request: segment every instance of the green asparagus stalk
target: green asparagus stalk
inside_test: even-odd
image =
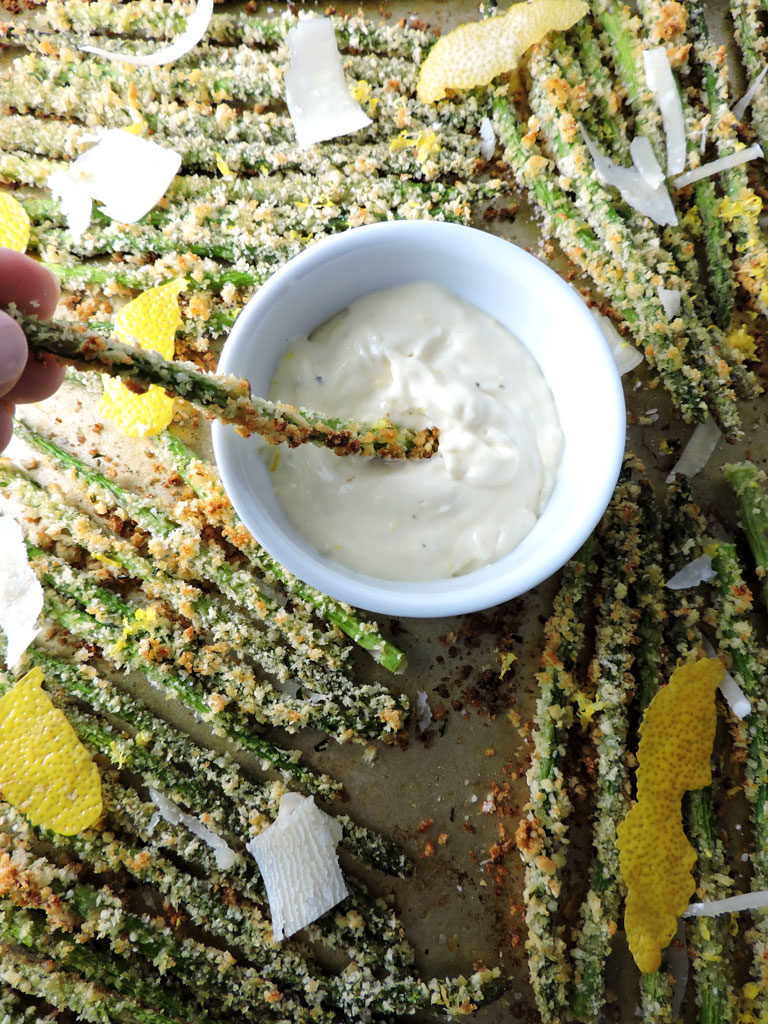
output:
[[[579,214],[535,142],[534,131],[527,133],[518,123],[513,109],[506,98],[497,95],[493,102],[494,119],[502,142],[506,148],[505,157],[510,164],[520,188],[529,191],[542,214],[544,235],[555,236],[566,254],[590,278],[626,321],[636,342],[656,369],[680,412],[687,421],[700,421],[706,416],[707,398],[698,379],[697,371],[680,366],[682,355],[653,302],[646,302],[642,281],[631,272],[626,276],[634,297],[630,299],[626,287],[615,273],[613,262],[592,228]]]
[[[723,472],[737,499],[739,514],[755,563],[757,575],[760,580],[764,605],[768,608],[768,495],[766,491],[768,480],[765,473],[752,462],[747,461],[723,466]]]
[[[637,705],[641,716],[657,691],[666,658],[664,634],[667,621],[665,581],[662,563],[662,517],[649,481],[643,477],[639,482],[639,506],[643,520],[645,546],[642,561],[634,588],[633,601],[640,613],[638,628],[639,639],[633,668],[636,680]]]
[[[727,657],[735,678],[749,698],[752,708],[748,717],[736,723],[732,728],[737,746],[745,755],[745,792],[751,808],[753,887],[759,889],[768,888],[768,702],[766,698],[766,679],[768,675],[765,651],[758,645],[752,620],[752,595],[744,579],[735,546],[719,542],[710,549],[717,576],[713,591],[715,616],[714,621],[719,651]],[[753,919],[753,926],[747,934],[752,944],[751,974],[755,984],[755,997],[751,1007],[757,1020],[768,1012],[768,992],[766,970],[768,943],[768,925],[763,914],[757,913]]]
[[[246,570],[233,569],[218,546],[200,544],[198,525],[194,520],[184,528],[189,541],[189,551],[185,558],[194,573],[216,585],[236,603],[278,623],[290,643],[300,654],[308,651],[312,665],[304,666],[302,677],[316,689],[350,691],[366,698],[385,699],[388,692],[380,686],[366,690],[364,694],[339,671],[347,652],[339,646],[334,637],[322,634],[299,616],[297,611],[289,612],[259,588],[257,580]],[[177,547],[180,524],[170,519],[163,510],[146,502],[32,429],[21,420],[17,420],[16,431],[25,441],[44,454],[63,470],[73,470],[79,479],[86,484],[91,497],[96,496],[108,505],[114,505],[160,541],[169,541]],[[142,565],[126,565],[127,570],[146,579],[146,567]],[[407,709],[404,696],[395,699],[404,713]],[[182,609],[180,613],[188,618],[188,613]]]
[[[41,261],[59,280],[66,289],[73,291],[94,288],[113,294],[123,288],[137,293],[176,277],[186,276],[191,287],[203,287],[217,294],[223,292],[228,286],[253,292],[264,280],[266,276],[256,272],[226,268],[210,260],[171,254],[170,261],[160,260],[140,266],[122,262],[115,263],[91,261],[81,263]],[[194,268],[190,274],[190,264]]]
[[[637,133],[648,137],[661,167],[665,166],[666,147],[659,111],[645,82],[643,67],[642,51],[647,44],[634,29],[631,10],[617,0],[592,0],[592,12],[602,29],[603,49],[615,71],[620,91],[625,94],[634,116]],[[712,322],[707,295],[699,280],[700,275],[693,244],[680,226],[665,228],[664,240],[684,278],[691,288],[693,300],[703,325]]]
[[[663,562],[662,516],[648,479],[640,478],[639,508],[644,525],[645,547],[632,598],[640,613],[638,628],[639,639],[633,670],[636,682],[636,706],[641,717],[658,690],[667,660],[667,654],[664,635],[668,620],[666,605],[666,595]],[[650,974],[640,974],[640,994],[644,1020],[649,1024],[672,1024],[671,1004],[673,994],[671,974],[663,967]]]
[[[748,82],[756,79],[765,65],[768,58],[768,40],[764,28],[765,9],[760,0],[730,0],[730,12],[734,28],[734,37],[740,51]],[[757,92],[751,102],[750,121],[765,151],[768,151],[768,98],[764,89]]]
[[[632,476],[637,469],[644,474],[644,469],[631,455],[626,458],[624,469],[597,536],[604,554],[594,656],[588,672],[595,692],[582,695],[582,716],[592,718],[597,761],[596,801],[593,836],[594,858],[590,873],[590,886],[582,907],[573,949],[574,973],[572,1008],[579,1021],[599,1021],[605,1001],[604,970],[619,917],[621,890],[615,830],[629,809],[629,775],[627,761],[628,705],[633,691],[632,667],[637,639],[638,612],[625,599],[628,590],[635,585],[642,564],[641,519],[638,504],[640,489]]]
[[[715,323],[724,331],[729,327],[734,305],[735,283],[731,258],[731,233],[728,223],[720,214],[720,204],[715,183],[710,179],[703,179],[693,185],[695,207],[701,220],[701,230],[709,282],[709,297],[713,308]],[[700,141],[702,125],[701,111],[694,104],[694,97],[689,95],[686,89],[681,89],[681,99],[685,123],[686,144],[693,163],[700,160]],[[661,0],[642,0],[641,10],[647,34],[653,39],[655,29],[663,23],[663,5]],[[681,22],[671,26],[680,30],[673,34],[671,27],[664,35],[664,44],[679,53],[687,53],[690,43],[685,24]],[[678,78],[685,77],[688,70],[687,61],[675,64]],[[695,5],[688,4],[689,20]]]
[[[104,3],[92,3],[85,10],[77,3],[66,2],[49,11],[44,5],[40,16],[31,22],[36,31],[46,30],[58,33],[71,33],[74,39],[82,40],[83,35],[108,36],[118,35],[133,39],[169,39],[183,31],[187,18],[177,10],[159,9],[149,1],[125,2],[117,6]],[[338,44],[342,47],[379,53],[410,56],[414,48],[431,46],[435,38],[427,30],[407,24],[397,25],[378,24],[361,16],[333,15],[332,19]],[[285,14],[280,17],[263,18],[241,11],[222,13],[214,12],[205,35],[206,42],[229,45],[240,44],[252,47],[270,47],[282,44],[290,28],[297,23],[295,16]],[[25,27],[20,25],[16,28],[20,44],[24,41]],[[12,23],[7,37],[15,42]],[[107,48],[115,42],[98,44]]]
[[[291,734],[308,727],[321,728],[342,743],[356,737],[383,738],[402,717],[402,711],[387,693],[352,706],[340,706],[329,699],[322,700],[294,698],[277,690],[265,680],[258,680],[248,665],[237,658],[227,657],[226,664],[209,648],[198,649],[184,638],[180,629],[158,620],[154,623],[143,623],[136,617],[137,607],[99,584],[82,569],[75,570],[54,556],[28,544],[32,568],[42,581],[78,604],[104,626],[124,626],[134,638],[131,642],[156,665],[170,670],[174,664],[186,666],[189,683],[194,677],[203,684],[210,707],[233,700],[240,715],[245,715],[259,723],[282,727]],[[127,643],[118,636],[116,646]]]
[[[716,918],[710,921],[695,918],[690,927],[689,939],[693,955],[696,995],[701,1021],[714,1024],[728,1024],[733,1018],[733,990],[729,965],[734,959],[733,939],[726,918]],[[686,795],[685,815],[691,840],[697,853],[697,889],[708,899],[716,899],[728,894],[728,868],[723,848],[715,830],[712,786]],[[671,576],[700,553],[705,526],[700,510],[691,502],[689,485],[678,480],[671,495],[667,519],[666,564],[667,572]],[[698,591],[685,598],[685,591],[669,591],[670,648],[683,658],[703,649],[703,639],[698,625],[703,598]]]
[[[712,919],[694,918],[691,924],[691,943],[694,953],[694,966],[697,1002],[700,1009],[700,1019],[707,1024],[730,1024],[735,1018],[735,1006],[732,965],[734,958],[734,945],[728,918],[724,915]],[[731,894],[727,863],[722,844],[716,832],[714,810],[710,788],[687,793],[686,814],[689,828],[697,854],[697,890],[706,900],[719,899]]]
[[[106,658],[118,667],[128,667],[143,673],[151,682],[163,691],[174,695],[210,726],[216,734],[228,737],[241,747],[257,756],[263,764],[291,779],[298,785],[327,798],[332,798],[340,788],[340,784],[325,775],[319,774],[299,763],[294,752],[283,750],[255,732],[252,725],[240,714],[225,710],[213,710],[220,705],[199,687],[192,675],[179,667],[174,670],[169,666],[148,660],[141,645],[131,639],[123,640],[119,631],[76,609],[54,591],[47,589],[46,594],[45,611],[50,620],[83,641],[98,645]]]
[[[42,667],[49,687],[59,701],[74,697],[91,705],[98,712],[119,718],[136,730],[133,737],[118,733],[99,718],[88,723],[88,740],[117,765],[141,774],[146,784],[167,793],[175,801],[187,805],[198,815],[207,814],[220,829],[239,835],[256,834],[270,820],[276,817],[283,788],[280,784],[257,785],[247,780],[230,757],[197,747],[189,737],[153,714],[141,703],[118,689],[88,666],[72,664],[34,646],[26,652],[27,663]],[[396,843],[353,822],[347,815],[337,814],[336,819],[342,829],[341,845],[362,861],[388,874],[406,877],[412,872],[412,864]]]
[[[669,488],[667,505],[665,511],[664,560],[670,576],[699,555],[707,527],[700,510],[692,501],[690,484],[687,478],[678,475]],[[667,603],[667,644],[670,662],[668,668],[671,672],[680,660],[684,660],[701,645],[700,625],[703,596],[697,588],[688,588],[675,591],[667,589],[665,594]]]
[[[592,162],[588,149],[579,136],[575,119],[560,91],[552,86],[563,78],[552,54],[556,50],[568,50],[561,37],[552,37],[535,49],[530,59],[532,84],[529,96],[531,106],[554,152],[558,169],[571,181],[575,194],[574,202],[615,260],[626,270],[632,270],[643,287],[646,301],[656,309],[654,315],[657,320],[663,318],[656,283],[659,278],[667,284],[680,288],[685,316],[668,324],[669,332],[677,335],[677,343],[697,370],[713,407],[713,413],[731,440],[737,439],[741,433],[734,395],[730,387],[730,370],[714,347],[710,333],[695,317],[689,283],[677,274],[672,260],[661,253],[653,224],[646,218],[632,216],[631,223],[626,223],[618,209],[592,174]],[[572,54],[563,52],[560,59],[569,60]],[[687,336],[679,336],[682,328]]]
[[[247,555],[252,565],[269,580],[279,582],[291,594],[312,605],[319,615],[343,631],[360,647],[370,652],[374,659],[393,673],[405,668],[405,654],[380,634],[375,623],[361,619],[351,607],[339,603],[303,583],[281,566],[251,538],[226,498],[213,467],[197,457],[177,435],[167,432],[160,437],[161,447],[171,458],[176,469],[184,480],[205,504],[205,509],[215,508],[221,518],[220,526],[226,539]]]
[[[265,631],[258,629],[246,615],[203,593],[188,581],[174,578],[159,568],[156,562],[140,555],[130,541],[105,532],[90,518],[38,486],[20,470],[4,460],[0,460],[0,487],[11,497],[32,510],[54,530],[66,529],[72,541],[101,563],[117,568],[140,581],[148,599],[165,602],[181,617],[190,620],[196,634],[211,634],[214,640],[234,650],[244,650],[266,670],[274,673],[281,682],[297,677],[312,688],[321,689],[330,685],[328,664],[319,664],[324,649],[307,639],[304,651],[299,643],[301,631],[288,624],[296,641],[293,650],[286,648],[285,633],[269,620]],[[334,669],[330,679],[334,686],[342,685],[344,678]],[[254,602],[254,610],[258,611],[262,606]],[[24,430],[20,420],[16,428]]]
[[[157,545],[162,544],[169,564],[182,563],[184,578],[191,576],[211,582],[236,604],[267,623],[278,627],[283,637],[295,651],[299,677],[321,691],[337,685],[346,689],[347,679],[340,670],[349,652],[339,644],[337,633],[325,634],[314,628],[311,622],[300,615],[300,609],[291,611],[283,607],[259,586],[259,582],[249,571],[233,567],[226,559],[224,550],[215,543],[207,544],[200,541],[198,523],[184,524],[173,521],[164,510],[124,488],[32,428],[22,420],[17,419],[15,428],[17,435],[43,454],[64,472],[73,471],[78,480],[85,485],[89,499],[103,501],[106,507],[114,507],[122,517],[128,516],[156,540],[152,555],[157,562],[163,557]],[[146,580],[146,567],[142,565],[126,565],[127,570]],[[179,546],[180,528],[187,543]],[[126,559],[121,553],[116,560],[123,565]],[[188,612],[181,608],[179,613],[188,618]]]
[[[200,1007],[182,998],[166,981],[160,986],[147,978],[135,963],[127,962],[119,965],[111,958],[87,946],[75,944],[61,932],[47,930],[44,917],[40,912],[15,907],[10,901],[0,899],[0,941],[26,947],[33,953],[44,955],[46,959],[55,962],[60,969],[80,975],[87,981],[134,999],[157,1010],[159,1019],[190,1021],[194,1024],[204,1024],[208,1019]]]
[[[277,816],[282,786],[271,783],[259,786],[247,780],[230,757],[200,748],[187,736],[149,711],[146,706],[115,687],[108,679],[100,676],[89,666],[69,662],[34,645],[25,653],[25,664],[39,666],[45,674],[46,688],[58,705],[66,705],[68,718],[77,725],[76,730],[81,739],[118,768],[124,768],[141,776],[145,784],[166,793],[175,802],[187,805],[195,814],[208,816],[216,828],[239,835],[255,834],[259,823]],[[133,733],[111,726],[103,715],[115,716],[134,729]],[[85,702],[94,709],[87,714],[72,700]]]
[[[24,885],[6,894],[23,907],[44,885],[59,898],[59,904],[80,919],[76,934],[82,940],[97,938],[107,940],[114,954],[121,958],[130,952],[145,958],[162,974],[171,966],[178,981],[204,1001],[216,1007],[215,1013],[231,1011],[248,1016],[254,1009],[267,1019],[294,1020],[307,1024],[315,1018],[330,1024],[335,1019],[315,1006],[311,1011],[306,1003],[320,1001],[321,993],[308,997],[304,1004],[272,974],[268,961],[259,971],[246,968],[237,963],[230,953],[189,937],[179,937],[161,919],[133,912],[112,889],[105,886],[101,888],[72,880],[72,870],[56,868],[54,862],[41,858],[30,864],[23,855],[12,858],[16,876]],[[278,950],[274,955],[278,960],[282,952]]]
[[[17,951],[2,941],[0,945],[0,981],[12,986],[21,992],[42,999],[58,1010],[74,1012],[79,1019],[98,1024],[171,1024],[172,1020],[161,1013],[143,1006],[129,996],[103,989],[94,983],[83,980],[74,974],[58,970],[48,962],[35,960]]]
[[[0,1024],[55,1024],[55,1017],[47,1013],[39,1003],[29,1003],[24,1000],[9,986],[4,982],[0,981]]]
[[[722,172],[719,181],[725,192],[725,198],[720,205],[720,217],[731,228],[735,243],[734,262],[736,278],[748,294],[752,305],[764,316],[768,316],[768,304],[764,293],[766,268],[768,264],[768,250],[757,220],[763,202],[750,185],[746,167],[740,166]],[[722,157],[732,154],[739,144],[738,125],[730,109],[729,77],[724,48],[714,46],[710,40],[707,24],[701,4],[697,0],[688,5],[690,32],[693,39],[693,58],[696,70],[703,80],[705,98],[710,117],[708,131],[716,145],[718,157]],[[756,101],[765,105],[761,96]]]
[[[166,361],[156,352],[93,336],[60,325],[54,326],[11,310],[24,329],[33,351],[50,353],[79,369],[97,369],[140,387],[156,384],[171,395],[189,401],[208,416],[236,426],[244,437],[258,432],[269,444],[288,443],[290,447],[309,442],[325,446],[338,455],[352,454],[388,458],[430,458],[437,449],[439,431],[433,427],[419,431],[395,426],[384,421],[374,424],[359,423],[321,415],[308,410],[253,397],[247,381],[230,376],[206,374],[190,363]]]
[[[573,675],[584,644],[584,611],[589,602],[595,566],[594,540],[590,539],[566,567],[551,615],[545,627],[545,647],[542,656],[542,667],[537,677],[539,688],[533,734],[533,751],[531,765],[526,776],[530,792],[526,815],[518,832],[518,845],[525,868],[524,895],[528,933],[526,944],[531,982],[538,1009],[543,1021],[555,1024],[567,1016],[570,967],[567,960],[563,926],[559,919],[563,872],[568,844],[569,817],[572,809],[564,767],[567,739],[573,716],[571,704],[574,688]]]

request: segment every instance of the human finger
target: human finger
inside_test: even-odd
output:
[[[22,312],[38,315],[42,320],[52,316],[59,298],[60,290],[59,282],[52,273],[36,261],[25,255],[9,249],[0,248],[0,307],[14,302]]]
[[[13,410],[13,406],[7,406],[0,402],[0,452],[2,452],[10,441],[13,431],[13,423],[12,418]]]
[[[66,369],[49,354],[38,356],[30,354],[21,376],[5,397],[11,401],[18,403],[42,401],[55,393],[63,381]]]
[[[7,394],[19,380],[25,368],[28,357],[28,348],[25,336],[21,328],[15,320],[0,310],[0,396]]]

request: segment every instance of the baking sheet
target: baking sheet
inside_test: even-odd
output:
[[[483,613],[437,620],[379,619],[383,629],[409,653],[409,669],[394,681],[415,701],[419,691],[425,692],[435,719],[421,737],[411,722],[409,742],[403,747],[379,747],[374,764],[365,764],[359,747],[339,747],[331,741],[316,750],[322,736],[309,733],[290,738],[289,745],[304,749],[307,761],[344,781],[350,813],[357,819],[397,838],[417,863],[413,878],[395,881],[371,872],[366,877],[374,892],[392,895],[416,952],[418,969],[424,977],[470,973],[477,962],[499,967],[514,980],[508,994],[475,1015],[481,1024],[510,1024],[536,1016],[526,976],[521,863],[514,847],[514,832],[528,792],[524,780],[543,620],[550,608],[557,580],[550,580],[522,598]],[[628,442],[644,461],[655,484],[661,487],[678,449],[692,432],[675,415],[663,390],[649,387],[649,377],[643,366],[624,378],[629,415]],[[736,513],[718,467],[746,456],[765,465],[766,403],[759,400],[740,404],[746,429],[744,441],[734,446],[721,445],[706,470],[694,483],[694,496],[733,536],[737,535]],[[74,435],[86,455],[93,449],[94,395],[68,384],[60,394],[33,412],[43,423],[48,417],[62,434]],[[163,485],[142,468],[152,464],[136,460],[134,444],[125,442],[107,425],[98,437],[98,450],[110,453],[119,469],[118,480],[134,486]],[[625,1020],[635,1019],[637,996],[625,970],[626,951],[618,947],[609,974]],[[515,198],[520,207],[514,219],[494,223],[490,228],[536,252],[538,239],[524,200]],[[476,13],[475,3],[418,4],[418,16],[445,29]],[[204,735],[206,730],[147,691],[148,699],[195,735]],[[387,675],[361,656],[356,665],[361,681]],[[718,4],[710,6],[711,24],[723,39],[726,15]],[[383,13],[394,18],[414,11],[410,5],[390,4]],[[211,454],[206,426],[194,439],[201,453]],[[378,11],[378,4],[338,5],[338,9]],[[503,655],[511,653],[516,660],[503,672]]]

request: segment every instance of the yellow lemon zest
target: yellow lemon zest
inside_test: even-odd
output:
[[[650,703],[640,729],[637,777],[637,801],[616,831],[621,875],[628,889],[624,924],[629,947],[640,970],[647,974],[659,968],[662,953],[676,932],[678,916],[684,911],[696,887],[692,873],[697,855],[683,832],[681,802],[684,792],[704,787],[711,782],[710,760],[716,725],[715,691],[723,676],[723,665],[716,659],[701,659],[680,666]]]
[[[396,136],[392,137],[389,141],[389,148],[391,152],[395,152],[407,148],[413,144],[411,136],[405,129]]]
[[[113,741],[109,744],[109,749],[111,750],[115,764],[117,765],[118,769],[122,769],[125,763],[125,753],[123,748],[118,746],[117,742]]]
[[[137,608],[132,618],[123,620],[123,630],[121,636],[112,648],[112,653],[118,653],[125,648],[127,640],[136,633],[147,630],[147,627],[156,623],[158,619],[157,613],[154,607],[147,608]]]
[[[500,674],[500,678],[503,678],[509,670],[512,664],[517,661],[517,656],[514,652],[508,651],[500,651],[501,667]]]
[[[552,30],[565,31],[587,13],[588,5],[581,0],[529,0],[513,5],[502,15],[471,23],[463,24],[439,39],[422,64],[417,89],[418,98],[424,103],[431,103],[446,97],[446,89],[463,90],[490,84],[494,78],[517,67],[519,59],[527,49]]]
[[[0,192],[0,246],[20,252],[25,252],[29,241],[30,231],[30,219],[27,213],[18,201],[13,196],[6,192]]]
[[[733,349],[741,353],[748,359],[757,359],[757,344],[756,340],[748,331],[746,325],[742,325],[729,332],[726,339],[729,346]]]
[[[762,210],[762,200],[757,194],[746,189],[742,189],[738,197],[734,200],[727,196],[723,197],[720,203],[719,214],[725,221],[732,221],[746,216],[756,221]]]
[[[436,133],[421,131],[416,138],[417,158],[418,162],[422,164],[426,163],[429,157],[440,152],[441,148]]]
[[[418,162],[424,164],[434,154],[440,152],[441,148],[437,134],[423,130],[414,134],[403,130],[396,136],[390,139],[389,144],[390,151],[394,152],[408,148],[415,148]]]
[[[121,567],[120,563],[97,552],[93,554],[94,558],[104,564],[110,567],[120,569]]]
[[[0,789],[3,799],[23,813],[31,822],[64,835],[74,835],[94,825],[102,813],[101,782],[97,767],[62,712],[54,706],[42,688],[44,678],[40,667],[35,667],[0,699]]]
[[[587,725],[591,722],[595,715],[607,707],[605,701],[599,698],[591,699],[581,692],[577,691],[572,694],[577,706],[577,712],[582,729],[586,729]]]
[[[158,351],[165,359],[173,359],[175,333],[181,322],[178,304],[178,295],[186,286],[185,279],[175,279],[143,293],[123,307],[115,317],[115,334],[119,341],[129,344],[134,343],[145,349]],[[173,399],[169,398],[161,388],[153,385],[143,394],[134,394],[119,380],[105,376],[103,393],[99,407],[100,414],[111,420],[124,435],[137,438],[158,434],[170,424],[173,414]]]
[[[226,162],[223,156],[218,151],[214,151],[217,168],[222,175],[226,177],[234,177],[233,173]]]
[[[350,90],[351,95],[356,102],[360,104],[366,103],[371,114],[382,100],[372,95],[369,83],[363,80],[358,80]]]
[[[135,121],[129,126],[127,126],[122,130],[136,136],[141,136],[145,133],[146,124],[147,123],[140,119]]]

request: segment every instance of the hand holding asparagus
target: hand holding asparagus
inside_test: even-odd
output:
[[[438,449],[438,429],[431,426],[418,431],[393,425],[386,421],[364,423],[337,418],[252,396],[247,380],[203,372],[191,363],[165,360],[158,353],[90,334],[85,329],[61,323],[46,323],[12,308],[10,312],[23,328],[33,352],[50,354],[75,367],[107,373],[143,389],[155,383],[170,395],[185,399],[209,417],[233,424],[244,437],[258,432],[271,445],[286,442],[291,448],[309,442],[325,446],[339,455],[353,454],[394,459],[406,458],[417,459],[430,458]]]

